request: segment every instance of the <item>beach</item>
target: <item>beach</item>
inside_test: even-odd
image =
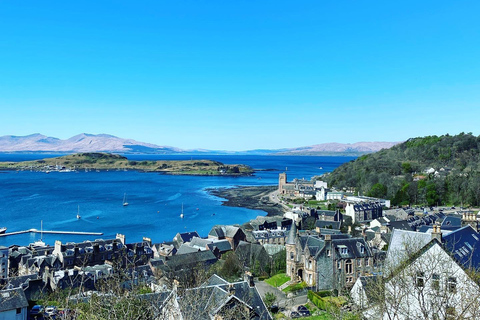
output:
[[[240,186],[242,187],[206,189],[209,193],[215,196],[226,199],[226,201],[221,205],[233,207],[240,207],[264,211],[267,212],[267,216],[274,216],[283,215],[284,211],[283,207],[279,204],[271,201],[269,195],[271,193],[277,189],[277,186]]]

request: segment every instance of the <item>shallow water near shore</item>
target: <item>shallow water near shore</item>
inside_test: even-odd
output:
[[[208,194],[204,189],[211,188],[245,186],[276,185],[278,181],[278,174],[287,168],[288,178],[307,178],[331,171],[343,163],[355,158],[350,157],[254,156],[239,156],[127,155],[130,160],[161,160],[210,159],[229,164],[246,164],[263,171],[257,171],[254,176],[246,177],[174,176],[153,173],[145,173],[133,171],[83,172],[84,171],[65,173],[53,172],[49,174],[26,171],[0,171],[0,227],[6,226],[9,232],[25,230],[32,228],[40,229],[40,221],[43,220],[43,230],[102,232],[103,236],[83,236],[44,234],[42,240],[53,246],[55,239],[64,242],[114,238],[117,233],[125,234],[128,242],[142,241],[142,237],[149,237],[155,242],[170,241],[177,232],[196,231],[202,236],[206,236],[213,225],[241,223],[267,213],[257,210],[222,206],[222,199]],[[31,233],[0,238],[0,245],[7,246],[14,244],[25,245],[39,239],[41,234]],[[19,161],[45,158],[59,155],[31,154],[0,154],[0,161]],[[127,196],[128,206],[122,206],[124,192]],[[180,218],[183,203],[184,219]],[[75,218],[78,211],[81,219]]]

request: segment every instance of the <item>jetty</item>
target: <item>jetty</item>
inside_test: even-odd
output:
[[[77,235],[94,235],[98,236],[103,235],[103,233],[95,232],[91,232],[71,231],[56,231],[50,230],[52,231],[47,231],[43,230],[43,231],[36,229],[33,228],[31,229],[20,231],[9,232],[2,234],[0,234],[0,237],[2,237],[21,234],[29,233],[33,233],[54,234],[58,234]]]

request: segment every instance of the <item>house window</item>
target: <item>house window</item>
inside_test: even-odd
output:
[[[294,254],[292,251],[290,254],[291,260],[295,259],[294,258]]]
[[[16,314],[21,314],[22,312],[22,308],[16,308]]]
[[[362,265],[362,261],[363,260],[359,259],[357,261],[357,266],[361,266]]]
[[[456,286],[457,280],[456,282],[456,277],[448,277],[447,282],[447,286],[449,294],[450,293],[455,293],[456,291]]]
[[[440,289],[440,276],[438,274],[434,273],[433,275],[432,273],[432,287],[435,291],[439,291]]]
[[[326,253],[329,258],[331,255],[331,254],[330,250],[326,250]]]
[[[416,284],[416,287],[421,288],[425,287],[424,286],[425,280],[425,276],[424,272],[417,272],[415,284]]]
[[[365,249],[364,246],[362,246],[360,247],[360,251],[363,255],[365,253]]]
[[[366,258],[366,266],[370,266],[370,259],[368,258]]]
[[[342,269],[342,262],[340,261],[338,261],[337,264],[338,269]]]
[[[353,272],[353,264],[351,259],[347,259],[349,260],[346,260],[345,265],[345,270],[346,274],[352,274]]]

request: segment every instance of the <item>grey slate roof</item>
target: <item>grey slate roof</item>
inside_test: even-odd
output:
[[[209,236],[217,237],[218,239],[222,239],[226,237],[233,238],[236,234],[240,228],[235,226],[228,225],[226,226],[214,226],[209,233]]]
[[[295,222],[293,222],[290,229],[286,240],[286,244],[293,245],[295,244],[295,242],[297,230]]]
[[[18,308],[24,308],[28,307],[28,302],[24,293],[22,289],[18,288],[13,289],[0,290],[0,312],[8,311],[10,310],[14,310]]]
[[[393,268],[395,268],[402,262],[426,245],[432,238],[431,234],[397,229],[394,229],[392,233],[391,240],[388,248],[386,260],[387,265]]]
[[[201,249],[197,248],[184,244],[182,244],[178,249],[176,255],[180,255],[190,253],[201,251],[202,251]],[[207,249],[202,249],[205,250]]]
[[[195,231],[193,232],[179,233],[180,236],[184,243],[185,242],[189,242],[194,237],[199,237],[198,233]]]
[[[210,250],[214,250],[214,248],[218,248],[219,252],[222,253],[232,250],[232,247],[229,241],[227,240],[220,240],[222,241],[217,241],[209,244],[207,245]]]
[[[331,221],[321,220],[317,220],[315,224],[315,227],[318,228],[326,228],[339,230],[341,226],[341,222],[339,221]]]
[[[29,275],[13,277],[10,277],[1,282],[3,282],[6,284],[6,288],[11,289],[16,288],[20,288],[24,289],[28,287],[30,281],[39,279],[39,276],[36,274],[33,274]]]
[[[368,257],[374,256],[369,246],[368,246],[363,238],[350,238],[348,239],[338,239],[332,240],[332,247],[334,247],[336,251],[336,256],[345,259],[352,259]],[[345,248],[348,250],[341,250]]]
[[[406,220],[402,220],[398,221],[391,221],[388,225],[391,231],[392,230],[396,229],[401,230],[405,230],[412,231],[412,229],[411,227]]]
[[[480,270],[480,234],[469,225],[466,226],[451,232],[444,236],[443,237],[442,241],[445,245],[446,249],[453,254],[454,258],[462,265],[466,268],[470,268],[471,267],[477,270]]]
[[[206,251],[202,251],[177,255],[164,257],[160,259],[164,260],[164,264],[174,270],[179,270],[194,267],[198,264],[207,265],[215,263],[217,259],[213,253],[208,250],[204,250]]]
[[[193,309],[199,320],[208,320],[213,319],[215,315],[233,299],[239,304],[251,310],[254,315],[249,319],[260,320],[268,320],[272,319],[256,288],[251,286],[245,281],[230,283],[216,275],[214,275],[198,288],[189,289],[190,292],[194,292],[198,299],[188,306]]]
[[[461,217],[451,216],[446,216],[441,225],[441,229],[444,230],[453,230],[461,228]]]

